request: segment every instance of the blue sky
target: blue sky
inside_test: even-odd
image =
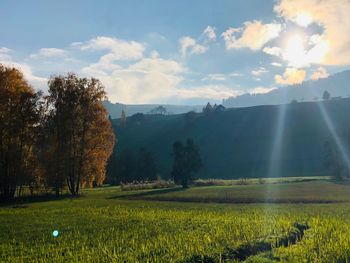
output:
[[[47,1],[13,1],[1,0],[0,5],[0,63],[15,66],[21,68],[29,82],[38,89],[47,90],[46,80],[53,74],[62,74],[72,71],[82,76],[92,76],[100,79],[105,86],[110,100],[114,102],[139,103],[199,104],[208,101],[219,102],[224,98],[241,94],[246,92],[259,93],[286,85],[299,83],[305,80],[323,78],[333,73],[347,69],[350,63],[350,52],[348,30],[350,26],[350,2],[346,0],[292,0],[198,1],[131,0],[125,1]]]

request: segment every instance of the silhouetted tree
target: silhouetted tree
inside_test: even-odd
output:
[[[329,92],[326,90],[325,90],[322,97],[324,101],[325,100],[329,100],[331,96]]]
[[[188,139],[185,147],[180,141],[176,141],[173,145],[173,152],[174,160],[172,172],[172,175],[176,184],[182,184],[183,188],[187,188],[189,184],[193,181],[194,177],[194,173],[198,172],[202,165],[202,163],[199,151],[199,146],[195,145],[192,139]]]
[[[159,114],[163,115],[167,113],[167,109],[163,106],[160,106],[162,105],[156,107],[149,112],[152,114]]]
[[[194,143],[193,139],[187,139],[186,146],[187,167],[187,169],[189,176],[189,180],[192,181],[194,177],[193,174],[199,171],[202,166],[202,162],[200,154],[199,146],[198,146]]]
[[[113,181],[115,185],[122,183],[132,182],[135,178],[135,158],[132,152],[126,149],[124,149],[117,158],[116,161],[115,173],[112,175]]]
[[[154,158],[151,152],[147,151],[145,148],[141,148],[138,153],[136,161],[136,172],[135,179],[138,180],[155,181],[157,178],[157,169]]]
[[[204,114],[208,114],[212,112],[213,110],[213,108],[209,102],[208,102],[206,106],[206,107],[203,108],[203,112]]]
[[[341,180],[339,179],[344,179],[344,177],[348,176],[348,173],[346,165],[343,157],[336,146],[334,140],[330,139],[329,138],[324,145],[324,152],[325,164],[328,169],[333,177],[336,179]]]
[[[120,122],[120,126],[124,128],[126,125],[126,114],[124,110],[122,110],[121,115]]]
[[[173,153],[174,159],[172,172],[171,173],[175,183],[177,184],[181,184],[184,186],[182,187],[187,187],[187,177],[186,166],[187,161],[186,154],[186,150],[182,143],[183,142],[177,141],[173,144]]]

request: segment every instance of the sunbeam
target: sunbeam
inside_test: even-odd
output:
[[[319,108],[321,115],[323,118],[335,142],[336,146],[340,153],[342,158],[345,163],[347,170],[349,170],[350,168],[350,159],[347,151],[341,139],[336,130],[332,120],[329,115],[325,107],[324,102],[318,102],[317,104]]]

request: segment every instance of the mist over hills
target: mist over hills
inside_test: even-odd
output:
[[[201,105],[188,106],[184,105],[178,105],[156,104],[136,104],[134,105],[130,104],[130,105],[118,103],[112,103],[108,101],[104,101],[104,105],[109,113],[113,119],[116,118],[120,118],[122,110],[124,110],[126,114],[126,116],[131,116],[137,113],[141,113],[146,114],[150,113],[152,110],[159,106],[162,106],[166,108],[166,114],[180,114],[185,113],[191,111],[195,111],[197,112],[202,110],[203,106]]]
[[[322,93],[326,90],[330,93],[332,97],[336,97],[340,96],[345,97],[350,97],[350,69],[330,76],[327,78],[316,80],[310,80],[297,85],[293,85],[279,88],[264,94],[250,94],[248,93],[235,97],[228,98],[223,100],[223,105],[226,107],[244,107],[260,105],[276,105],[289,103],[293,100],[302,101],[316,101],[322,99]]]
[[[118,119],[113,120],[113,126],[118,138],[118,143],[112,157],[112,161],[125,149],[137,151],[140,147],[144,147],[153,153],[159,168],[159,172],[163,178],[169,178],[172,166],[172,145],[177,140],[185,140],[190,137],[199,145],[204,165],[198,176],[202,178],[229,178],[283,176],[327,175],[328,171],[324,164],[324,148],[325,142],[333,138],[325,120],[324,111],[328,114],[336,132],[348,148],[350,129],[349,115],[350,109],[350,98],[316,102],[307,102],[282,105],[258,106],[243,108],[236,108],[210,114],[197,113],[191,116],[184,114],[166,116],[162,115],[141,115],[137,118],[133,117],[127,118],[126,126],[122,127]],[[282,137],[278,156],[272,157],[272,150],[276,142],[279,129]],[[272,165],[278,165],[283,173],[271,172]],[[279,122],[281,111],[285,112],[283,123]]]
[[[277,105],[290,103],[293,99],[299,102],[314,101],[318,101],[322,99],[323,92],[326,90],[330,93],[332,97],[341,97],[345,98],[350,96],[350,69],[330,76],[327,78],[316,80],[311,80],[304,82],[301,84],[282,87],[276,89],[264,94],[254,94],[246,93],[240,96],[223,99],[223,105],[228,108],[257,106],[260,105]],[[137,104],[131,105],[119,103],[112,103],[106,100],[104,104],[112,118],[120,118],[123,109],[128,117],[138,113],[148,114],[156,107],[161,106],[166,107],[166,115],[178,114],[182,114],[190,111],[201,112],[204,105],[178,105],[156,104]]]

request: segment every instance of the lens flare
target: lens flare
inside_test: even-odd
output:
[[[59,235],[59,231],[58,230],[54,230],[52,233],[53,238],[54,237],[58,237]]]

